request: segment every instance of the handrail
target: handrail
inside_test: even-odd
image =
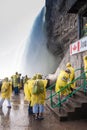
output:
[[[75,69],[75,72],[79,70],[84,70],[83,66],[82,68],[79,68]]]
[[[66,87],[59,89],[61,90],[53,94],[52,93],[52,88],[49,90],[51,90],[51,94],[46,100],[50,99],[51,103],[51,107],[56,108],[54,107],[59,107],[62,105],[60,104],[66,101],[66,100],[78,91],[82,88],[84,89],[84,93],[86,94],[86,75],[85,75],[87,72],[83,72],[83,73],[71,82],[65,86]],[[76,89],[71,93],[66,96],[65,98],[61,99],[60,98],[60,93],[70,86],[71,84],[78,80],[82,78],[82,76],[84,80],[83,85],[82,85]],[[52,98],[56,95],[58,95],[58,103],[55,105],[53,105],[53,101]]]
[[[56,82],[52,84],[45,90],[49,90],[55,86]],[[75,72],[79,70],[84,70],[84,68],[79,68],[75,69]]]
[[[59,93],[65,89],[69,86],[80,78],[85,72],[83,72],[80,76],[75,79],[64,87],[59,90],[61,91],[59,91],[52,95],[54,96],[58,93]],[[50,98],[49,96],[46,100]]]
[[[56,82],[52,84],[45,90],[49,90],[54,87]]]

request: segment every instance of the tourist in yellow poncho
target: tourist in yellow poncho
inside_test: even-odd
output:
[[[17,72],[17,79],[18,85],[18,89],[19,93],[21,88],[22,88],[21,83],[21,74],[18,74]]]
[[[87,69],[87,56],[86,54],[83,58],[84,66],[84,70],[86,73]],[[86,74],[86,79],[87,77],[87,72]]]
[[[58,92],[59,91],[67,85],[70,77],[70,70],[66,69],[67,70],[62,70],[59,75],[56,82],[55,91]],[[69,89],[67,88],[63,90],[64,91],[61,91],[60,95],[62,99],[63,96],[67,96],[65,95],[69,94]]]
[[[73,67],[72,68],[71,63],[68,62],[66,65],[66,68],[70,70],[71,74],[70,72],[70,81],[68,82],[72,82],[75,78],[75,71]],[[70,87],[71,91],[73,91],[73,90],[76,86],[75,82],[71,84]]]
[[[5,99],[7,99],[7,103],[8,103],[7,107],[10,108],[11,108],[10,98],[12,93],[12,83],[8,81],[8,78],[5,78],[2,84],[1,91],[1,97],[0,104],[0,108],[2,108],[3,103]]]
[[[20,94],[19,93],[19,91],[18,84],[19,86],[18,77],[18,72],[16,72],[15,75],[14,75],[11,77],[13,86],[15,96],[16,95]]]
[[[28,91],[28,85],[29,79],[27,75],[26,75],[23,80],[24,86],[24,91],[25,97],[25,101],[29,101],[29,99],[28,94],[29,96]]]
[[[28,98],[31,103],[31,106],[33,106],[33,113],[35,113],[35,119],[40,118],[38,119],[43,119],[44,106],[46,95],[46,90],[47,80],[37,79],[35,80],[30,80],[28,82],[28,95],[27,100]],[[33,88],[35,81],[36,83],[36,80],[40,80],[39,81],[40,86],[44,86],[44,92],[42,93],[34,95],[36,94],[33,94],[32,90],[33,92]],[[39,110],[38,112],[38,108],[39,106]],[[37,115],[39,112],[39,116]]]
[[[25,103],[27,100],[29,104],[28,110],[28,114],[33,114],[31,103],[31,95],[30,88],[32,85],[32,81],[33,83],[35,79],[36,81],[36,76],[34,75],[32,79],[26,79],[28,80],[23,79],[24,87],[24,95],[25,95],[24,99]]]

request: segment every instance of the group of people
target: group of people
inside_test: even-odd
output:
[[[44,105],[46,97],[46,88],[48,81],[47,79],[43,79],[41,74],[37,74],[39,73],[35,74],[31,79],[27,79],[29,78],[25,77],[24,87],[25,101],[26,99],[29,103],[29,109],[28,109],[29,111],[31,106],[32,108],[32,112],[35,116],[35,119],[41,119],[42,121],[43,117],[44,109]],[[75,71],[71,64],[72,63],[67,63],[66,65],[66,69],[61,71],[59,75],[58,76],[56,83],[55,90],[56,92],[60,91],[62,87],[64,87],[68,84],[75,79]],[[61,97],[65,96],[71,92],[75,87],[75,83],[72,83],[70,86],[70,88],[66,89],[65,90],[61,92]],[[35,84],[37,86],[38,83],[40,88],[42,86],[44,87],[44,91],[41,93],[34,93],[33,90]],[[35,89],[34,91],[36,91]]]
[[[69,61],[66,65],[65,70],[60,71],[60,75],[59,73],[56,83],[55,89],[56,93],[61,90],[62,90],[60,93],[60,97],[62,100],[62,98],[67,96],[69,94],[74,90],[76,86],[76,82],[74,81],[73,83],[73,81],[75,78],[75,70],[72,66],[70,62]],[[87,55],[86,55],[84,56],[83,57],[84,71],[85,72],[86,72],[86,74],[85,74],[87,79],[87,56]],[[62,89],[62,88],[66,87],[64,86],[68,86],[64,89]]]
[[[2,80],[1,87],[1,93],[0,104],[0,108],[2,108],[3,103],[6,98],[7,100],[7,107],[10,108],[11,108],[11,104],[10,100],[12,93],[12,91],[14,91],[14,95],[18,95],[20,91],[20,88],[22,88],[24,83],[23,84],[24,81],[22,80],[24,80],[26,76],[22,79],[19,77],[21,77],[21,73],[20,75],[17,71],[15,74],[11,76],[11,79],[8,79],[8,77],[6,77]]]
[[[22,85],[25,87],[22,87],[24,90],[25,99],[23,100],[27,100],[29,103],[29,107],[32,107],[32,113],[35,114],[35,119],[39,119],[42,120],[43,118],[44,107],[44,103],[46,98],[46,92],[47,80],[42,78],[42,75],[38,73],[36,74],[31,78],[28,78],[27,74],[23,79],[23,81]],[[0,107],[1,108],[2,108],[4,100],[6,99],[7,101],[7,107],[10,108],[11,108],[11,103],[10,101],[12,93],[12,89],[14,91],[14,95],[16,96],[20,94],[19,93],[21,87],[21,80],[20,76],[22,76],[16,72],[12,77],[11,75],[11,79],[10,81],[7,77],[2,81],[1,92]],[[37,85],[40,88],[38,89],[37,90]],[[35,86],[34,90],[33,87],[33,86]],[[37,92],[38,90],[38,94]]]
[[[44,79],[42,75],[38,73],[33,76],[32,78],[28,78],[27,74],[23,79],[21,83],[21,74],[17,74],[19,73],[17,71],[11,78],[11,80],[10,81],[7,77],[3,80],[1,90],[0,109],[1,108],[2,108],[3,103],[6,98],[8,103],[7,107],[10,108],[11,108],[11,104],[10,100],[12,92],[12,88],[13,88],[14,94],[17,95],[19,94],[19,91],[21,87],[24,89],[25,101],[26,99],[29,103],[29,107],[28,109],[30,112],[30,106],[32,109],[31,111],[35,116],[36,121],[37,119],[41,120],[45,118],[43,117],[44,109],[44,105],[46,97],[46,88],[48,81],[47,79]],[[55,92],[58,92],[68,84],[70,83],[69,87],[68,87],[62,91],[60,93],[61,98],[65,97],[67,95],[73,91],[73,88],[74,90],[76,86],[75,82],[71,82],[75,79],[75,70],[72,66],[70,62],[69,61],[66,65],[66,69],[61,71],[60,72],[60,73],[57,78],[55,88]],[[83,57],[84,65],[84,71],[87,71],[87,55]],[[23,86],[25,87],[22,87]]]

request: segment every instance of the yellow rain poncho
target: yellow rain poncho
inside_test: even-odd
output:
[[[87,56],[86,54],[83,58],[84,66],[84,71],[87,71]],[[86,74],[86,79],[87,77],[87,72]]]
[[[39,73],[36,74],[36,79],[42,79],[42,75]]]
[[[16,74],[18,86],[19,90],[22,86],[21,85],[20,78],[21,74]]]
[[[10,78],[12,78],[13,87],[17,87],[18,85],[18,81],[17,77],[19,76],[15,75],[14,75]]]
[[[7,81],[3,81],[3,83],[1,89],[1,97],[7,99],[9,99],[11,97],[12,91],[12,83]]]
[[[29,93],[28,86],[28,82],[30,81],[27,81],[24,85],[24,93],[25,95],[24,100],[26,101],[30,101]]]
[[[75,78],[75,71],[73,67],[72,67],[70,63],[67,63],[66,65],[67,69],[69,69],[71,73],[70,74],[70,81],[68,82],[72,82]],[[75,88],[76,86],[75,82],[71,84],[71,88]]]
[[[70,74],[66,72],[63,70],[62,70],[59,75],[56,82],[55,91],[57,92],[61,90],[59,89],[61,89],[67,85],[68,83],[69,78]],[[61,91],[61,93],[60,94],[65,96],[66,95],[69,93],[69,89],[67,87],[65,90]]]
[[[28,80],[30,78],[26,77],[28,76],[26,75],[23,80],[24,85]]]
[[[35,105],[36,104],[44,104],[46,96],[46,90],[47,80],[44,80],[40,79],[41,84],[44,84],[44,93],[42,93],[38,95],[36,95],[32,94],[32,90],[35,82],[35,80],[29,80],[27,81],[28,85],[27,83],[28,87],[27,85],[24,91],[26,99],[30,102],[31,102],[31,106]]]

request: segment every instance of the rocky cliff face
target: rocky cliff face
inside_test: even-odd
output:
[[[69,47],[69,43],[70,44],[76,40],[78,36],[77,35],[77,15],[75,14],[70,14],[66,13],[65,6],[64,7],[65,0],[61,0],[61,2],[58,1],[60,0],[47,0],[46,3],[46,14],[47,28],[48,32],[47,30],[48,40],[47,45],[50,51],[55,55],[60,55],[60,54],[64,55],[66,51]]]
[[[65,64],[70,61],[75,68],[79,68],[84,65],[83,64],[82,59],[85,52],[83,53],[78,54],[76,55],[70,56],[69,49],[69,45],[77,40],[78,40],[78,18],[77,14],[73,14],[67,13],[67,1],[69,0],[46,0],[46,20],[47,34],[48,38],[47,42],[47,46],[48,48],[51,52],[52,53],[57,56],[61,56],[61,63],[60,63],[57,71],[56,71],[58,75],[60,69],[61,69],[65,68]]]

